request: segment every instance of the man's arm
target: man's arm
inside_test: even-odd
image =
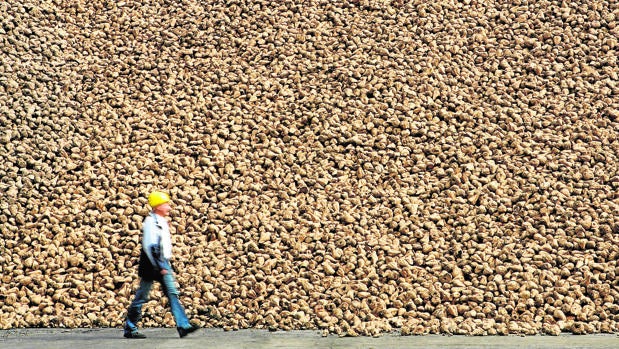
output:
[[[155,270],[162,271],[166,269],[166,265],[162,258],[161,254],[160,237],[159,229],[156,224],[153,218],[150,216],[145,219],[143,227],[143,248]]]
[[[153,263],[153,266],[157,269],[163,274],[166,274],[167,270],[166,268],[166,264],[163,260],[161,256],[161,248],[159,244],[153,244],[151,245],[150,246],[151,254],[153,257],[156,263]]]

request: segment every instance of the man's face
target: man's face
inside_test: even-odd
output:
[[[165,203],[158,206],[154,209],[154,212],[161,216],[165,217],[168,216],[171,210],[171,205],[170,207],[169,203]]]

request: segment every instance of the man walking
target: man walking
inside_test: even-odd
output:
[[[184,309],[179,300],[172,269],[170,263],[172,255],[172,245],[169,227],[166,218],[171,211],[170,200],[168,194],[158,191],[153,191],[147,199],[152,210],[143,222],[143,233],[141,254],[139,263],[138,274],[140,278],[140,285],[129,308],[124,328],[124,338],[146,338],[146,336],[138,331],[137,325],[142,315],[141,307],[147,300],[154,281],[158,281],[169,301],[170,308],[176,323],[178,333],[181,338],[192,332],[196,331],[198,327],[190,324]]]

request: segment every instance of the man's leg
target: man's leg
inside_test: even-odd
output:
[[[178,297],[179,293],[176,286],[172,270],[169,270],[167,274],[163,276],[162,287],[169,301],[170,307],[180,336],[183,337],[197,329],[198,328],[190,324],[183,307]]]
[[[139,334],[137,324],[142,317],[142,313],[141,309],[144,303],[148,301],[148,297],[153,283],[152,281],[148,281],[141,279],[139,288],[136,292],[134,299],[128,309],[128,314],[125,323],[124,332],[124,336],[128,338],[144,338],[144,335]]]

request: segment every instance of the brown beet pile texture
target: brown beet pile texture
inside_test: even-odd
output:
[[[366,0],[252,1],[25,1],[0,3],[0,328],[120,326],[136,285],[142,220],[149,210],[145,196],[154,188],[169,192],[175,205],[172,220],[176,275],[188,314],[203,326],[227,328],[314,329],[341,335],[376,335],[397,330],[404,334],[544,334],[615,332],[619,330],[618,256],[619,116],[619,5],[614,1],[370,1]],[[143,326],[175,326],[159,287],[144,310]]]

